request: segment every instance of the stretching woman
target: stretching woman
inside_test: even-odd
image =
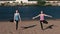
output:
[[[43,30],[43,26],[42,21],[44,23],[48,23],[44,18],[44,16],[47,16],[52,18],[52,16],[44,14],[42,10],[41,12],[42,13],[32,18],[34,19],[38,17],[40,17],[40,21],[42,31]]]

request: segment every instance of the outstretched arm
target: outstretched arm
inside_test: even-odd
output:
[[[45,16],[53,18],[52,17],[52,16],[44,14],[46,15]]]
[[[34,19],[40,16],[40,14],[36,16],[31,19]]]

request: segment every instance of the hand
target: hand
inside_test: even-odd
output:
[[[13,22],[16,24],[16,21]]]
[[[34,19],[35,19],[35,17],[31,18]]]
[[[51,16],[50,16],[51,18],[53,17]]]

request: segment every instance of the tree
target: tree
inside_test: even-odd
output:
[[[38,5],[44,6],[46,2],[45,1],[47,0],[36,0],[38,1]]]

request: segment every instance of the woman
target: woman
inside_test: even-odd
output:
[[[40,17],[40,21],[42,31],[43,29],[42,21],[43,23],[47,23],[49,22],[45,21],[44,16],[47,16],[52,18],[52,16],[44,14],[42,10],[41,12],[42,13],[32,18],[34,19],[38,17]]]
[[[14,12],[14,22],[16,25],[16,30],[18,29],[18,25],[19,19],[21,23],[21,18],[19,13],[17,9],[15,14]]]

